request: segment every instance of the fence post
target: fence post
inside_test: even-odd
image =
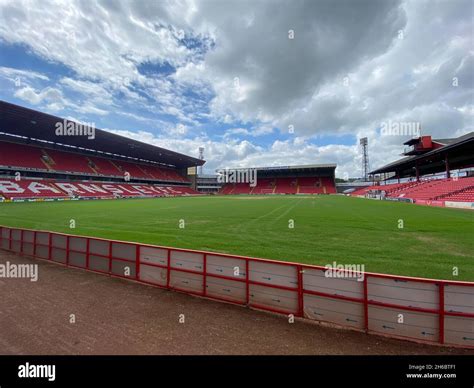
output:
[[[304,310],[303,283],[303,273],[304,271],[302,266],[301,265],[297,265],[296,267],[297,271],[298,289],[298,316],[303,317],[304,317]]]
[[[108,269],[108,273],[111,274],[112,272],[112,241],[110,241],[109,244],[109,249],[108,256],[109,260]]]
[[[369,329],[369,325],[368,306],[368,277],[367,273],[364,272],[364,279],[363,283],[364,293],[364,324],[365,332],[368,333]]]
[[[140,268],[140,249],[141,247],[138,243],[136,246],[136,266],[135,270],[136,274],[135,276],[136,280],[139,280]]]
[[[66,237],[66,265],[69,266],[70,250],[70,238],[68,234]]]
[[[445,284],[443,283],[439,283],[439,336],[439,340],[440,344],[444,344],[444,323],[445,309],[444,296]]]
[[[168,248],[167,253],[167,286],[166,284],[167,289],[170,289],[170,283],[171,265],[171,249]]]
[[[48,259],[51,260],[52,260],[52,233],[50,232],[48,232]]]
[[[37,245],[37,231],[32,232],[34,233],[33,244],[33,257],[36,257]]]
[[[206,296],[207,294],[207,255],[205,252],[203,255],[203,295]]]
[[[246,305],[249,306],[250,304],[250,292],[249,281],[250,283],[249,276],[249,260],[250,259],[246,258],[246,280],[245,278],[246,284]]]
[[[88,269],[89,269],[90,251],[90,238],[86,238],[86,263],[85,268]]]

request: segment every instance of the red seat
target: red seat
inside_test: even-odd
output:
[[[255,194],[271,194],[274,192],[275,186],[275,179],[261,178],[262,179],[257,179],[257,183],[255,187],[251,188],[250,189],[250,193]],[[248,184],[245,185],[249,186]]]
[[[111,162],[118,167],[122,174],[129,173],[131,178],[148,179],[153,179],[153,177],[149,175],[138,165],[134,163],[120,160],[115,160]]]
[[[276,187],[274,193],[281,194],[296,194],[297,192],[298,186],[297,179],[295,178],[277,178],[275,183]]]
[[[24,179],[17,181],[14,179],[0,179],[0,195],[8,199],[19,198],[49,198],[68,197],[68,195],[52,184],[52,181],[29,179]]]
[[[94,156],[67,151],[14,143],[4,142],[0,142],[0,166],[12,168],[18,167],[31,169],[50,170],[59,172],[78,173],[90,176],[118,176],[123,177],[127,171],[130,175],[131,179],[136,178],[140,179],[157,180],[184,183],[189,183],[189,180],[179,174],[176,169],[149,164],[137,163],[130,161],[111,159],[100,156]]]
[[[7,199],[22,198],[48,198],[71,197],[81,197],[85,198],[96,197],[101,198],[128,197],[158,197],[168,195],[172,196],[191,195],[200,194],[188,186],[163,186],[147,184],[125,183],[92,182],[74,181],[64,181],[32,179],[24,179],[17,181],[11,178],[6,179],[0,179],[0,195]]]
[[[48,170],[47,165],[42,160],[42,154],[41,148],[13,143],[5,142],[0,142],[0,165],[8,167],[20,167],[34,169]]]
[[[94,169],[98,174],[108,176],[123,176],[123,174],[115,165],[110,162],[110,160],[104,158],[91,156],[86,157],[93,163]]]
[[[407,182],[398,184],[384,185],[379,185],[371,186],[359,189],[351,193],[351,195],[364,195],[370,190],[382,190],[386,192],[387,197],[400,198],[409,198],[415,200],[451,200],[455,201],[459,198],[471,198],[470,193],[470,189],[474,188],[474,177],[469,177],[465,178],[459,178],[424,180],[417,182]]]

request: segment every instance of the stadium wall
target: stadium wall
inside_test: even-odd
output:
[[[128,279],[163,288],[217,300],[321,322],[327,322],[366,332],[427,343],[474,348],[474,283],[397,276],[365,272],[363,277],[327,277],[325,267],[224,254],[65,234],[46,231],[0,227],[0,247],[5,250],[27,255],[68,266]]]

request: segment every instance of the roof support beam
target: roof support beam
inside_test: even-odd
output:
[[[451,178],[450,177],[449,160],[448,155],[446,152],[445,159],[446,176],[447,179]]]

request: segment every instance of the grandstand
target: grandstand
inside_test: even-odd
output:
[[[414,203],[441,206],[454,202],[459,202],[464,204],[454,204],[454,206],[472,208],[474,201],[474,177],[471,170],[474,165],[474,131],[461,137],[450,139],[432,139],[430,135],[412,139],[404,143],[407,147],[404,152],[405,158],[394,162],[371,172],[372,177],[377,175],[382,178],[380,184],[359,188],[352,192],[351,196],[368,196],[379,195],[386,199],[399,200],[407,200]]]
[[[0,192],[3,197],[10,200],[27,199],[70,198],[86,199],[99,198],[103,199],[143,197],[154,197],[188,195],[197,194],[192,188],[185,186],[163,186],[147,184],[111,183],[84,181],[65,181],[51,180],[29,179],[26,178],[19,181],[12,179],[0,179]]]
[[[197,194],[187,175],[188,168],[203,165],[205,161],[136,141],[95,128],[94,140],[78,135],[72,136],[58,135],[55,129],[56,123],[68,122],[67,120],[5,102],[0,100],[1,127],[0,132],[0,200],[51,199],[79,199],[129,197],[154,197]]]
[[[247,183],[228,183],[224,184],[219,193],[225,195],[248,194],[255,195],[278,194],[332,194],[336,193],[335,180],[335,164],[324,164],[319,165],[292,166],[280,167],[256,168],[257,172],[257,184],[253,187]]]
[[[101,157],[96,157],[73,152],[52,149],[46,146],[27,145],[15,143],[8,141],[0,141],[0,166],[6,169],[51,172],[91,176],[106,176],[116,178],[122,178],[127,171],[133,179],[139,179],[171,182],[176,183],[187,183],[187,179],[171,168],[167,168],[139,163]]]

